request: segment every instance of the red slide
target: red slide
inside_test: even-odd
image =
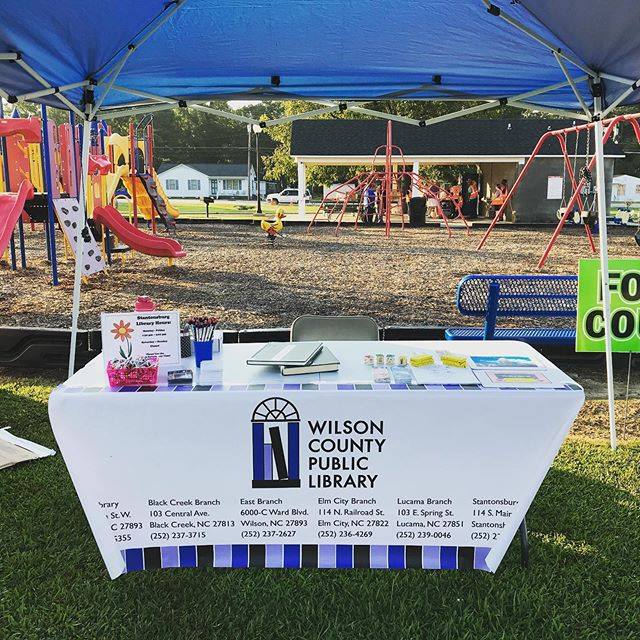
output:
[[[16,224],[22,213],[24,206],[26,200],[33,198],[34,190],[33,186],[29,181],[23,180],[17,193],[6,193],[0,194],[0,259],[6,250]]]
[[[89,174],[94,175],[99,173],[101,175],[107,175],[111,171],[112,165],[110,159],[105,155],[93,155],[89,154],[89,164],[88,166]]]
[[[41,142],[41,129],[40,120],[36,118],[2,118],[0,121],[0,136],[5,136],[22,135],[26,143],[37,143]]]
[[[123,242],[134,250],[148,255],[171,258],[178,258],[185,257],[186,253],[181,245],[174,239],[156,236],[145,233],[130,223],[112,206],[96,207],[93,212],[94,221],[107,227]]]

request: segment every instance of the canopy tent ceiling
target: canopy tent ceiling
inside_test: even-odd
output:
[[[204,102],[213,99],[280,99],[297,98],[328,100],[510,98],[560,85],[553,89],[515,101],[522,104],[584,112],[594,105],[587,78],[602,75],[607,106],[624,93],[623,105],[639,98],[631,85],[640,73],[640,4],[635,0],[601,2],[537,0],[496,0],[490,13],[487,0],[259,0],[144,0],[87,0],[79,5],[75,0],[4,0],[0,34],[0,56],[7,54],[0,64],[0,88],[6,95],[25,97],[63,108],[82,105],[83,86],[73,86],[91,79],[98,81],[94,96],[103,113],[112,107],[159,103],[161,98]],[[28,96],[49,86],[64,88],[59,94]],[[21,59],[9,60],[15,52]]]

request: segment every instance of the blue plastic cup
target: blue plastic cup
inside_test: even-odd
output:
[[[212,360],[213,356],[213,340],[208,340],[204,341],[193,341],[193,350],[195,358],[195,364],[197,368],[200,368],[202,361],[208,360]]]

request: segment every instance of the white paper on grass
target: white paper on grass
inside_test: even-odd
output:
[[[6,429],[0,429],[0,468],[11,466],[19,462],[55,455],[56,451],[43,446],[23,438],[13,435]]]

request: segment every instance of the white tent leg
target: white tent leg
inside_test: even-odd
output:
[[[609,416],[610,438],[611,448],[615,450],[617,445],[614,400],[615,396],[614,387],[611,330],[611,312],[608,263],[607,223],[606,192],[605,167],[604,162],[603,127],[602,120],[598,119],[595,124],[596,183],[598,204],[598,217],[603,306],[605,337],[605,347]],[[601,113],[601,98],[595,98],[595,112],[599,117]]]
[[[71,338],[68,371],[68,377],[73,376],[75,369],[75,360],[80,304],[80,299],[84,250],[84,239],[82,233],[85,227],[81,231],[78,235],[77,252],[75,265],[72,310]],[[91,123],[88,119],[83,121],[83,133],[81,161],[81,169],[78,193],[78,201],[83,221],[86,214],[86,185],[88,177],[88,166],[91,131]]]
[[[412,189],[412,197],[420,197],[421,193],[418,184],[414,179]],[[413,161],[412,172],[415,176],[419,175],[420,165],[420,161]]]

